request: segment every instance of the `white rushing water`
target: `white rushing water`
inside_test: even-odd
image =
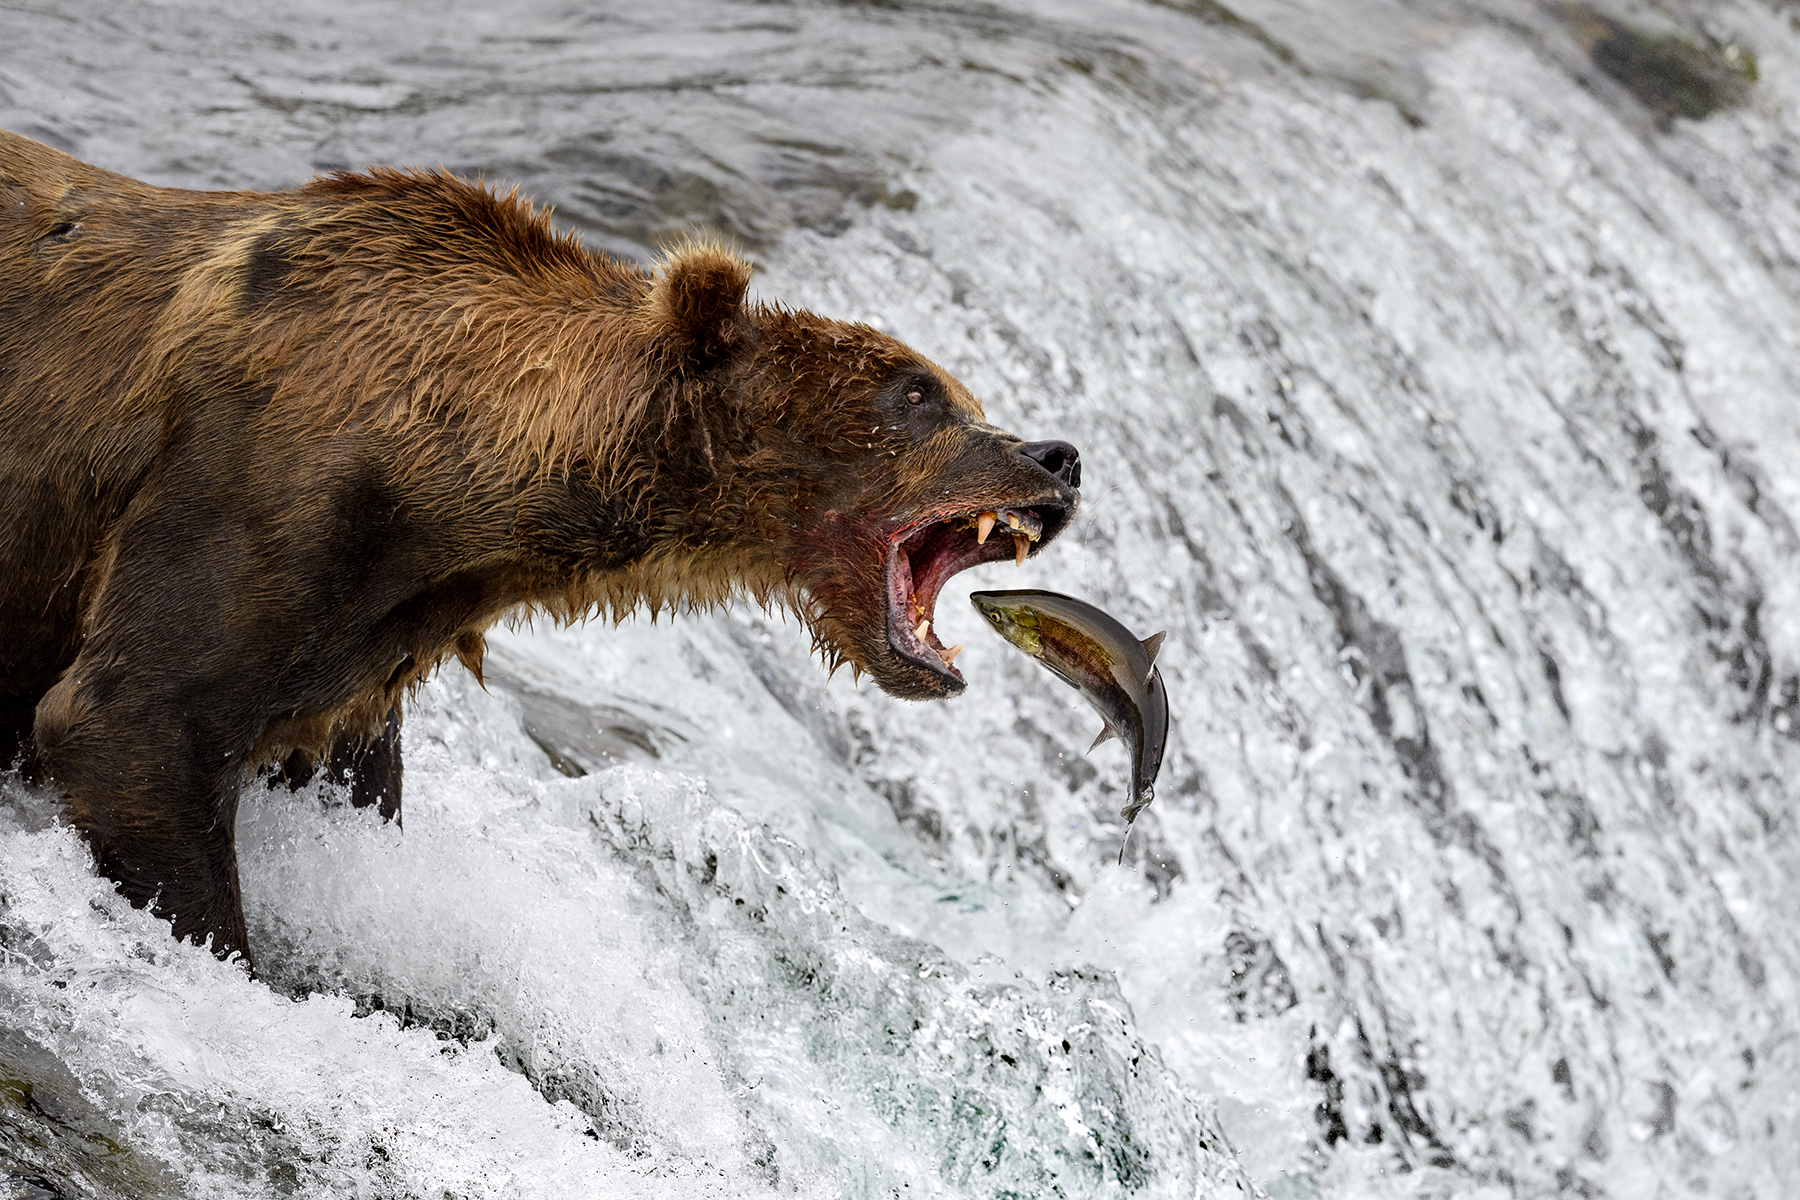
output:
[[[1792,769],[1800,762],[1800,37],[1789,9],[1759,2],[1614,6],[1183,0],[990,6],[670,3],[649,17],[557,7],[303,5],[277,15],[184,0],[139,8],[0,7],[0,123],[115,170],[178,186],[280,186],[337,166],[435,161],[524,186],[600,247],[632,255],[692,225],[737,236],[760,264],[759,293],[887,329],[959,373],[1003,427],[1080,446],[1086,487],[1078,524],[1037,561],[960,576],[938,607],[945,642],[967,641],[964,697],[910,706],[818,670],[796,625],[756,611],[496,633],[489,692],[447,670],[408,711],[405,833],[323,789],[246,792],[239,836],[257,982],[115,898],[45,793],[0,783],[0,1196],[760,1196],[1786,1197],[1800,1191],[1800,856]],[[1083,757],[1097,719],[1048,675],[976,627],[969,589],[1044,586],[1090,598],[1144,634],[1160,629],[1174,724],[1156,800],[1120,856],[1125,757],[1112,743]]]

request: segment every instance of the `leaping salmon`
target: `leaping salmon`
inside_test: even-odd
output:
[[[1168,730],[1168,697],[1155,660],[1164,638],[1163,631],[1141,641],[1112,616],[1087,602],[1055,592],[1025,589],[972,593],[971,601],[999,635],[1038,661],[1081,694],[1103,719],[1104,726],[1089,751],[1114,736],[1127,742],[1132,760],[1131,798],[1121,813],[1128,827],[1153,798],[1153,785],[1160,768]]]

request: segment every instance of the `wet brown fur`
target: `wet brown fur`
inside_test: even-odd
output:
[[[238,791],[250,774],[298,749],[317,758],[393,728],[402,695],[451,655],[480,673],[483,630],[500,618],[541,610],[558,619],[713,605],[740,593],[800,611],[829,663],[848,662],[900,696],[945,695],[956,685],[895,655],[882,627],[883,554],[898,530],[926,518],[1056,490],[959,383],[900,343],[868,328],[745,299],[749,267],[717,246],[684,245],[650,273],[591,253],[523,201],[437,171],[342,173],[281,193],[179,191],[141,184],[0,131],[0,750],[53,781],[120,890],[221,952],[246,949],[232,838]],[[908,386],[932,394],[923,407],[898,398]]]

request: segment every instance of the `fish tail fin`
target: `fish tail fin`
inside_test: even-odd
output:
[[[1134,799],[1121,812],[1122,819],[1126,822],[1128,829],[1134,823],[1136,818],[1154,799],[1154,790],[1152,786],[1147,785],[1139,789]]]

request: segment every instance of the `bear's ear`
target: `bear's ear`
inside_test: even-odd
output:
[[[742,338],[741,314],[751,274],[751,265],[721,247],[709,244],[687,244],[676,249],[659,265],[649,296],[649,315],[654,335],[673,356],[705,367],[725,356]]]

